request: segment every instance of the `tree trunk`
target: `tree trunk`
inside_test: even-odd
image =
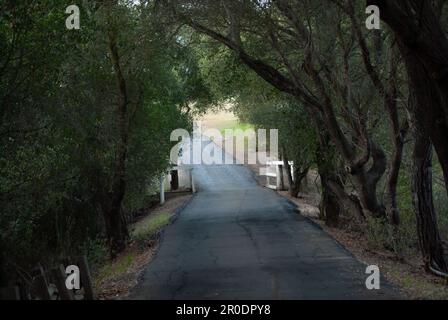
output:
[[[405,60],[410,80],[414,89],[417,101],[417,105],[415,109],[414,118],[429,136],[436,151],[443,170],[445,182],[448,191],[448,146],[446,142],[448,135],[448,39],[440,21],[440,17],[442,10],[441,2],[434,1],[388,0],[367,0],[367,4],[380,6],[381,17],[391,28],[397,37],[401,52]]]
[[[286,153],[285,148],[282,148],[283,157],[283,161],[284,165],[281,167],[284,167],[286,171],[287,175],[289,188],[289,192],[291,196],[297,198],[300,191],[300,189],[303,179],[306,178],[310,168],[307,166],[304,168],[299,168],[297,163],[294,163],[293,172],[291,174],[291,167],[289,163],[289,160]]]
[[[380,180],[383,176],[387,167],[387,159],[383,150],[372,141],[371,140],[370,156],[372,160],[372,164],[370,168],[366,168],[366,164],[349,168],[349,172],[351,175],[351,179],[356,191],[356,202],[361,205],[363,212],[362,216],[370,216],[374,218],[384,218],[386,215],[386,210],[383,204],[379,202],[377,194],[377,187]]]
[[[324,170],[319,172],[321,183],[321,188],[322,186],[320,209],[322,214],[325,218],[325,222],[327,226],[332,227],[338,227],[340,218],[341,209],[340,204],[338,200],[338,196],[333,192],[329,185],[331,179]]]
[[[281,191],[284,191],[285,190],[284,173],[284,168],[283,170],[284,166],[282,165],[280,165],[279,168],[280,178],[279,176],[280,182],[280,187]]]
[[[397,199],[397,186],[402,163],[404,143],[409,127],[407,121],[402,127],[400,124],[397,101],[398,99],[398,87],[397,83],[398,71],[398,52],[394,48],[390,60],[389,83],[389,94],[385,95],[385,106],[389,117],[390,127],[390,137],[393,144],[393,149],[389,164],[389,173],[387,181],[386,210],[389,221],[391,225],[396,226],[400,225],[400,214]]]
[[[291,171],[291,167],[289,163],[289,160],[287,156],[285,148],[282,148],[284,168],[285,168],[287,174],[288,184],[288,188],[290,196],[295,197],[297,197],[299,191],[299,187],[297,186],[296,182],[293,178]]]
[[[321,182],[321,196],[320,211],[325,220],[326,225],[330,227],[338,227],[342,209],[339,195],[335,193],[333,188],[331,188],[331,183],[338,184],[340,183],[337,178],[334,166],[334,158],[331,153],[332,151],[327,134],[321,131],[318,131],[318,147],[316,151],[316,161]]]
[[[110,249],[111,257],[114,258],[117,254],[125,249],[127,240],[129,235],[128,233],[127,226],[124,216],[122,208],[121,201],[114,197],[114,195],[110,195],[109,200],[111,203],[108,210],[104,210],[103,212]]]
[[[303,180],[306,178],[310,169],[309,167],[301,168],[299,170],[299,168],[295,166],[293,170],[294,175],[294,179],[296,187],[296,197],[297,197],[299,192],[301,192],[301,188]]]
[[[388,218],[391,225],[396,226],[400,225],[400,214],[397,201],[397,187],[402,160],[403,154],[403,150],[404,142],[401,138],[396,138],[395,143],[394,149],[391,160],[390,165],[390,170],[387,183],[386,205],[386,209]]]
[[[109,31],[108,34],[110,60],[115,74],[117,89],[118,100],[116,117],[118,132],[118,140],[116,150],[116,158],[111,192],[108,193],[108,198],[110,202],[109,208],[104,211],[104,215],[106,226],[106,230],[110,245],[111,255],[114,256],[125,248],[129,236],[125,219],[123,214],[122,205],[126,189],[126,166],[128,143],[129,126],[127,110],[129,102],[128,100],[127,85],[121,67],[116,40],[116,36],[113,31]]]
[[[424,66],[409,52],[405,59],[412,85],[412,90],[416,100],[416,104],[412,111],[414,119],[418,122],[419,127],[428,135],[437,153],[443,171],[446,188],[448,192],[448,144],[446,143],[448,136],[448,122],[443,121],[448,116],[448,112],[445,113],[440,106],[444,104],[448,105],[448,100],[444,102],[439,91],[432,81]]]
[[[446,262],[444,258],[444,252],[441,239],[439,232],[436,214],[433,202],[432,177],[432,145],[427,137],[420,131],[415,133],[416,138],[413,157],[414,161],[412,191],[414,208],[417,220],[417,228],[420,247],[424,263],[428,271],[432,269],[446,273],[448,271]]]

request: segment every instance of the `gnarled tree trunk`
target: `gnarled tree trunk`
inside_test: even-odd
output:
[[[446,273],[448,272],[447,264],[444,258],[444,252],[440,235],[439,233],[436,214],[433,202],[432,177],[432,145],[427,137],[419,131],[415,133],[416,138],[413,157],[414,161],[412,191],[414,208],[417,220],[417,227],[420,247],[425,265],[428,271],[432,271],[436,270]]]
[[[321,182],[321,197],[320,210],[325,220],[326,225],[330,227],[338,227],[342,210],[342,200],[341,195],[345,194],[344,189],[337,177],[336,170],[333,159],[332,149],[329,142],[328,133],[322,131],[318,131],[318,147],[316,151],[316,161]],[[337,194],[332,186],[333,185],[338,186],[342,194]]]
[[[294,164],[293,170],[292,170],[285,150],[283,147],[283,163],[285,164],[281,167],[285,168],[288,180],[288,189],[291,196],[297,198],[300,191],[300,188],[303,180],[307,175],[309,171],[309,167],[299,168],[298,164]],[[293,171],[293,173],[290,172]]]
[[[414,117],[429,136],[436,151],[443,170],[445,182],[448,191],[448,144],[446,143],[448,135],[448,39],[440,21],[444,1],[378,0],[368,0],[367,4],[378,5],[381,11],[381,17],[392,29],[397,37],[401,52],[405,60],[410,80],[414,89],[417,102]]]
[[[325,222],[327,226],[332,227],[338,227],[340,219],[341,211],[340,201],[337,194],[333,190],[330,186],[330,183],[338,183],[334,176],[328,173],[325,169],[321,168],[322,170],[319,171],[321,182],[322,191],[321,192],[321,199],[320,208],[321,212],[325,218]]]

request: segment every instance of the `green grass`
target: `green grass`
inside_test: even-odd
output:
[[[160,230],[164,227],[170,223],[170,219],[173,214],[167,213],[161,213],[154,216],[149,216],[140,221],[134,225],[134,228],[131,232],[131,240],[135,242],[140,249],[144,249],[150,242],[156,238]]]
[[[130,235],[132,240],[141,248],[146,247],[149,241],[153,240],[161,229],[170,223],[171,213],[161,213],[153,216],[150,215],[135,224]],[[139,253],[139,250],[131,250],[123,255],[119,256],[116,260],[105,263],[96,273],[94,282],[98,284],[107,279],[113,279],[125,274],[127,270],[131,267]]]
[[[150,238],[154,237],[159,230],[170,223],[171,214],[167,213],[161,213],[155,216],[149,216],[140,221],[135,225],[133,230],[131,233],[131,238],[134,239],[145,237],[146,238]]]
[[[387,271],[397,280],[399,285],[403,288],[405,292],[409,293],[411,299],[427,299],[444,300],[448,299],[448,288],[447,284],[443,280],[437,279],[437,281],[432,281],[427,278],[414,274],[410,274],[399,269],[395,270],[391,269]]]
[[[112,261],[106,264],[100,269],[95,277],[95,282],[100,283],[105,279],[114,278],[125,273],[127,269],[131,266],[134,261],[137,253],[132,251],[127,254],[114,261]]]

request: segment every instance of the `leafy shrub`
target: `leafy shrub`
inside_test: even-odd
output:
[[[402,212],[401,219],[401,225],[397,228],[393,227],[386,219],[367,218],[364,230],[368,244],[372,249],[387,250],[391,251],[398,256],[403,258],[412,254],[415,254],[418,247],[417,235],[415,225],[415,218],[412,213],[406,212]]]

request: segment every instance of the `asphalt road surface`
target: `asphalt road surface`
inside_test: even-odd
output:
[[[386,299],[398,297],[397,291],[382,279],[380,290],[367,290],[365,283],[367,277],[366,266],[357,260],[346,250],[317,226],[297,213],[291,203],[274,192],[258,185],[247,168],[239,165],[226,165],[216,166],[197,165],[193,171],[199,191],[189,204],[183,209],[175,223],[166,229],[159,249],[154,259],[147,267],[140,282],[131,295],[132,299],[258,299]]]

